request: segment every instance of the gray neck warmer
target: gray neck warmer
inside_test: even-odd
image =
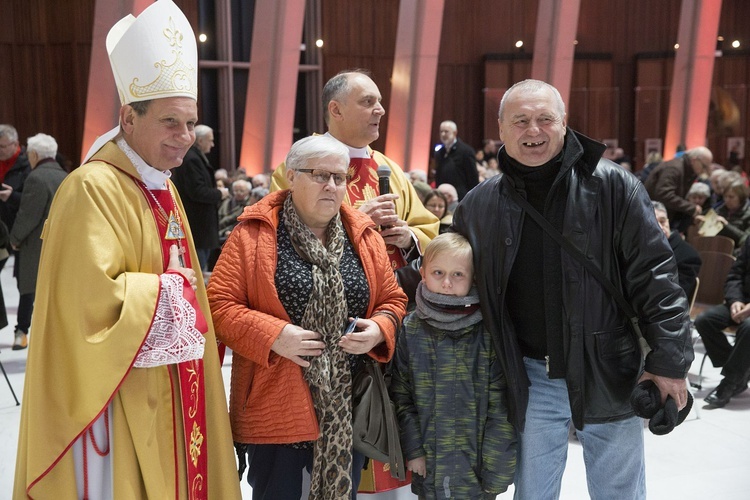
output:
[[[437,329],[454,332],[473,326],[482,320],[482,315],[479,306],[479,296],[474,285],[466,296],[460,297],[430,292],[421,281],[416,290],[416,313],[418,317]]]

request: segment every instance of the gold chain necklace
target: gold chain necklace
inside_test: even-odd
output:
[[[167,189],[173,202],[174,212],[167,213],[159,201],[152,192],[145,184],[141,182],[142,187],[150,195],[157,207],[161,216],[166,223],[167,229],[163,239],[168,240],[176,240],[179,250],[179,259],[180,265],[184,267],[184,260],[183,256],[184,250],[181,240],[185,238],[182,228],[182,224],[180,215],[175,198],[169,185],[167,183]]]

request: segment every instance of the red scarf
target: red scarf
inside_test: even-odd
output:
[[[187,497],[191,500],[205,499],[208,490],[207,479],[208,458],[207,425],[205,407],[205,390],[203,366],[203,360],[199,359],[177,364],[179,377],[181,408],[177,408],[176,414],[182,416],[181,421],[183,428],[185,443],[188,486]],[[185,239],[184,227],[177,207],[172,196],[170,189],[149,191],[145,184],[138,182],[148,202],[155,219],[160,236],[165,270],[169,261],[169,248],[176,243],[181,247]],[[197,312],[196,327],[205,334],[208,327],[194,295],[188,298]],[[182,256],[185,268],[191,268],[190,254],[186,251]]]
[[[16,151],[13,156],[6,160],[0,161],[0,183],[4,182],[6,176],[9,171],[14,165],[21,153],[21,149],[19,145]]]

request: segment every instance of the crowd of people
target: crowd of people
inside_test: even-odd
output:
[[[14,128],[0,124],[0,246],[15,253],[20,301],[14,348],[29,347],[14,488],[14,497],[240,498],[239,481],[249,481],[255,498],[356,498],[365,465],[373,460],[354,448],[352,382],[368,361],[387,367],[400,442],[414,493],[421,498],[494,498],[514,484],[516,499],[559,498],[571,425],[584,450],[590,498],[646,498],[643,422],[630,400],[637,388],[649,383],[655,392],[654,406],[683,415],[691,406],[685,377],[694,358],[688,307],[701,261],[682,236],[711,217],[736,244],[740,255],[727,283],[727,303],[708,311],[695,322],[715,366],[724,366],[724,380],[705,400],[718,408],[746,389],[750,376],[750,246],[747,184],[742,174],[713,168],[711,152],[702,146],[656,164],[640,179],[605,155],[606,146],[568,127],[564,102],[556,88],[538,80],[520,81],[505,92],[498,111],[499,141],[487,140],[477,152],[459,139],[456,122],[442,121],[431,174],[408,171],[372,147],[385,111],[378,85],[365,70],[346,70],[329,79],[321,93],[327,132],[297,140],[272,176],[215,168],[207,158],[215,142],[212,128],[198,123],[196,71],[177,83],[159,74],[160,94],[141,91],[137,81],[150,81],[155,62],[175,57],[180,68],[197,68],[197,49],[190,23],[171,0],[161,0],[118,23],[107,44],[121,103],[117,126],[94,145],[81,166],[67,175],[55,160],[57,143],[44,133],[29,138],[22,149]],[[232,349],[232,377],[227,404],[220,368],[223,348]],[[739,324],[736,345],[726,344],[721,329]],[[390,192],[380,192],[378,172],[390,168]],[[619,294],[636,311],[639,329],[619,303]],[[396,276],[409,269],[416,278],[406,282]],[[310,477],[309,493],[304,490],[304,470]]]

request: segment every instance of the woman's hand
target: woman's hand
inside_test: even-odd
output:
[[[344,352],[355,355],[368,353],[376,346],[384,341],[385,338],[376,322],[369,319],[364,319],[360,318],[356,324],[355,331],[341,337],[339,345]]]
[[[295,363],[303,367],[307,367],[311,364],[300,356],[319,356],[325,346],[324,342],[319,340],[321,337],[319,333],[301,328],[301,327],[291,324],[287,324],[272,345],[271,350],[281,356],[291,360]]]
[[[425,477],[426,475],[426,461],[424,456],[413,459],[407,461],[407,469],[411,471],[415,474]]]

